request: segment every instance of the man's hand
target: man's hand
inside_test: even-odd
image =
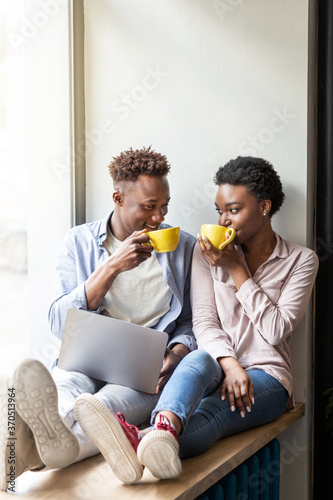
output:
[[[145,234],[146,230],[141,231],[136,231],[122,242],[118,249],[103,262],[92,274],[85,283],[85,291],[87,302],[88,310],[96,310],[99,306],[111,286],[113,282],[120,273],[133,269],[149,258],[154,250],[152,246],[145,244],[149,241],[149,237]]]
[[[171,349],[167,348],[164,356],[162,369],[160,373],[160,378],[157,386],[156,393],[161,392],[173,373],[175,369],[183,358],[191,351],[187,347],[182,344],[175,344]]]
[[[119,247],[108,259],[108,263],[113,266],[118,274],[125,271],[133,269],[149,258],[154,249],[151,244],[147,244],[150,238],[145,234],[146,230],[140,231],[136,231],[124,240]]]

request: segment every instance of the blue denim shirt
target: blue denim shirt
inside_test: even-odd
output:
[[[56,286],[55,297],[50,307],[48,317],[52,333],[58,338],[62,338],[67,311],[70,308],[87,310],[87,304],[85,292],[85,282],[90,276],[109,255],[103,244],[107,237],[107,225],[112,213],[101,220],[77,226],[69,230],[64,240],[56,262]],[[196,238],[182,230],[180,239],[176,250],[168,253],[155,253],[163,271],[164,276],[173,294],[169,310],[158,322],[153,328],[157,330],[166,331],[169,335],[169,347],[177,343],[182,343],[191,350],[198,348],[192,330],[192,317],[190,301],[190,281],[192,254]],[[166,224],[161,224],[160,228],[171,227]],[[101,308],[98,308],[94,313],[99,313]]]

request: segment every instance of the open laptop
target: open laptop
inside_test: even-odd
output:
[[[94,378],[108,382],[125,386],[148,393],[155,393],[168,339],[167,333],[86,311],[70,308],[67,314],[58,363],[59,368],[69,371],[78,371]]]

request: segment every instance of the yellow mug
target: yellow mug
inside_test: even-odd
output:
[[[149,242],[153,247],[155,251],[160,253],[174,251],[178,244],[180,236],[180,227],[172,227],[164,229],[146,232],[149,237]]]
[[[234,238],[236,234],[235,230],[232,228],[228,228],[223,226],[211,224],[205,224],[201,226],[201,235],[205,235],[209,240],[214,247],[222,251]]]

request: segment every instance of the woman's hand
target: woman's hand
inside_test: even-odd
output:
[[[235,411],[236,406],[242,417],[245,417],[245,408],[249,413],[251,410],[251,405],[254,404],[254,386],[251,379],[245,370],[241,366],[236,359],[229,357],[219,358],[218,360],[225,374],[221,389],[221,399],[224,400],[227,394],[231,411]]]
[[[234,267],[238,265],[242,265],[242,260],[239,255],[232,241],[222,250],[216,249],[211,243],[208,238],[201,234],[198,238],[198,242],[203,255],[210,263],[213,266],[229,268],[230,267]]]
[[[230,242],[222,251],[215,248],[205,236],[199,236],[198,241],[202,254],[209,262],[213,267],[223,267],[228,270],[238,291],[243,283],[248,280],[251,276],[246,268],[243,260],[236,249],[234,243]]]

